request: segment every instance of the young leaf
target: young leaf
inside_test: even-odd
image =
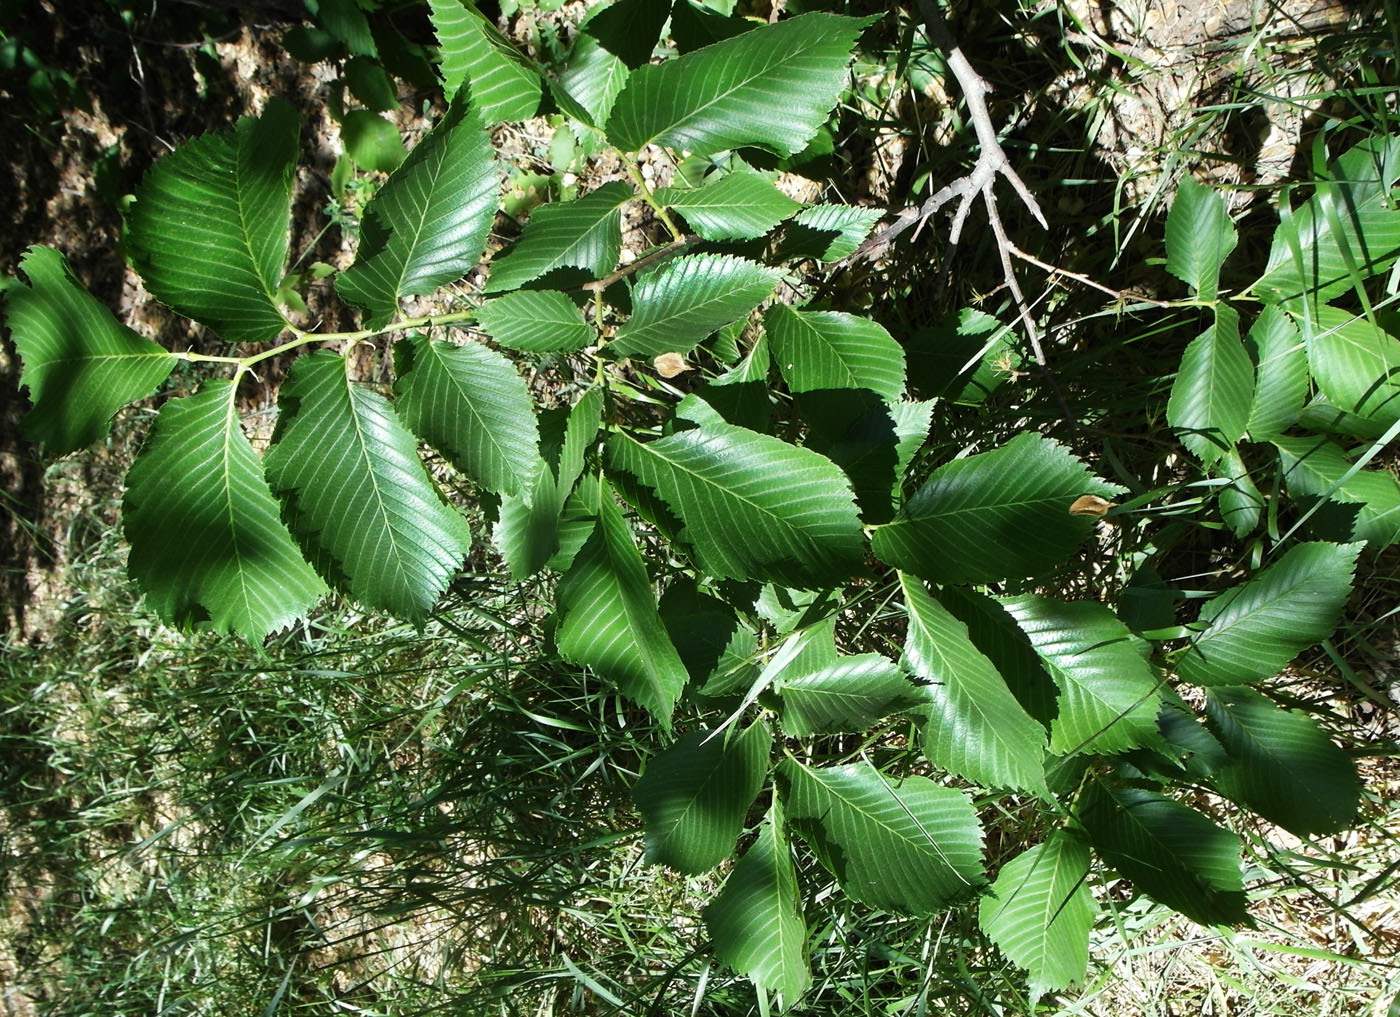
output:
[[[62,455],[92,443],[107,432],[112,416],[125,404],[150,394],[171,372],[177,359],[153,342],[118,323],[110,311],[89,294],[75,278],[65,258],[53,248],[31,246],[19,264],[30,285],[15,284],[6,291],[6,321],[23,364],[22,384],[28,389],[33,408],[24,420],[23,429],[30,438],[42,442],[49,454]]]
[[[364,13],[354,0],[319,0],[317,11],[318,20],[327,32],[346,46],[351,52],[377,58],[378,53],[370,25]]]
[[[207,382],[196,395],[166,402],[128,475],[123,507],[124,529],[131,546],[129,570],[161,617],[175,625],[206,627],[256,640],[302,616],[327,589],[301,555],[279,516],[279,507],[263,477],[262,465],[243,435],[234,408],[234,384],[227,379]]]
[[[1082,494],[1112,494],[1116,488],[1096,478],[1064,447],[1035,433],[1026,433],[993,451],[956,460],[936,469],[922,488],[899,510],[894,521],[876,529],[871,544],[880,560],[937,583],[986,582],[1041,574],[1071,554],[1094,527],[1091,518],[1069,514],[1069,506]]]
[[[320,351],[297,360],[281,389],[278,434],[265,459],[268,481],[284,500],[293,530],[310,556],[351,595],[367,605],[415,621],[424,619],[461,565],[471,545],[467,522],[443,501],[421,463],[415,438],[399,421],[388,401],[368,388],[350,383],[343,358],[331,351]]]
[[[1156,721],[1161,704],[1158,679],[1148,662],[1148,649],[1105,606],[1087,601],[1065,602],[1030,594],[1001,600],[1033,644],[1060,689],[1057,715],[1051,725],[1050,752],[1061,755],[1084,753],[1111,754],[1139,746],[1160,744]]]
[[[1214,783],[1224,795],[1301,837],[1341,831],[1350,825],[1357,811],[1360,786],[1356,769],[1349,757],[1332,743],[1312,719],[1303,713],[1282,710],[1256,691],[1241,687],[1212,688],[1205,707],[1210,726],[1229,756],[1229,764],[1213,772]]]
[[[396,393],[398,413],[413,432],[449,457],[457,467],[489,491],[507,495],[528,493],[537,474],[539,437],[533,402],[523,381],[508,358],[476,342],[459,346],[415,335],[396,344]]]
[[[1348,260],[1363,278],[1384,272],[1400,254],[1400,215],[1390,195],[1391,184],[1400,176],[1400,136],[1382,135],[1361,142],[1329,166],[1329,179],[1316,182],[1313,196],[1283,221],[1275,233],[1265,273],[1250,289],[1272,302],[1293,304],[1305,296],[1320,305],[1350,290],[1354,286]]]
[[[598,520],[595,528],[560,583],[557,595],[560,617],[557,640],[560,651],[569,661],[591,668],[630,699],[647,709],[667,729],[675,703],[687,680],[686,670],[660,619],[656,601],[643,559],[606,484],[599,486]]]
[[[486,302],[477,310],[477,324],[499,344],[511,349],[527,352],[575,352],[595,341],[597,336],[576,305],[562,292],[525,290],[514,292]]]
[[[1264,441],[1279,436],[1296,421],[1307,397],[1309,379],[1307,357],[1299,331],[1289,316],[1275,304],[1266,306],[1249,331],[1257,356],[1255,392],[1246,429],[1253,441]]]
[[[884,210],[877,208],[842,205],[818,204],[795,215],[781,247],[782,256],[793,258],[809,257],[825,263],[837,261],[855,252],[882,216]]]
[[[853,44],[869,21],[815,12],[756,29],[671,60],[635,70],[615,104],[607,124],[608,139],[621,150],[637,152],[650,143],[706,155],[746,145],[759,146],[786,157],[803,150],[834,105],[846,80],[846,69]]]
[[[682,873],[695,874],[706,872],[732,854],[748,812],[765,778],[772,738],[765,724],[757,723],[729,737],[708,730],[688,733],[669,748],[652,758],[631,792],[642,817],[646,836],[646,860],[653,864],[664,864]]]
[[[703,916],[718,957],[735,970],[751,979],[756,985],[777,991],[785,1007],[793,1004],[810,985],[811,977],[807,962],[806,933],[791,852],[786,836],[781,806],[776,800],[762,823],[755,841],[738,861],[717,898],[704,909]]]
[[[1199,613],[1203,630],[1175,661],[1182,680],[1201,685],[1240,685],[1273,675],[1304,649],[1332,634],[1350,591],[1360,544],[1342,545],[1318,542],[1295,545],[1273,564],[1243,584],[1230,589],[1206,602]]]
[[[1128,787],[1105,789],[1092,782],[1079,802],[1078,816],[1102,858],[1149,896],[1202,925],[1249,924],[1240,860],[1241,840],[1195,811],[1155,792]]]
[[[1165,225],[1166,261],[1167,270],[1189,285],[1200,300],[1213,301],[1217,296],[1219,271],[1238,239],[1224,202],[1216,191],[1198,183],[1190,175],[1182,176]]]
[[[764,314],[764,325],[772,346],[773,356],[792,392],[833,389],[869,389],[892,403],[903,396],[905,381],[905,362],[903,350],[883,327],[872,321],[841,312],[796,311],[782,304],[775,304]]]
[[[1364,540],[1373,548],[1380,549],[1400,540],[1400,482],[1386,470],[1364,469],[1352,473],[1352,464],[1341,448],[1322,437],[1294,438],[1277,437],[1273,442],[1280,452],[1284,483],[1290,497],[1302,503],[1326,497],[1330,504],[1314,515],[1314,520],[1333,515],[1327,509],[1336,506],[1345,540]]]
[[[1330,306],[1314,308],[1313,332],[1307,343],[1307,359],[1318,386],[1336,408],[1373,420],[1386,427],[1400,420],[1400,342],[1367,319]]]
[[[1214,324],[1186,348],[1167,408],[1167,421],[1181,433],[1181,441],[1206,465],[1213,463],[1229,451],[1245,432],[1253,396],[1254,368],[1240,339],[1238,313],[1223,303],[1216,308]]]
[[[1029,992],[1032,1009],[1046,992],[1064,989],[1085,976],[1088,960],[1088,935],[1098,909],[1086,882],[1090,864],[1090,850],[1066,832],[1058,829],[1050,837],[1005,864],[979,906],[979,926],[1010,960],[1029,971]]]
[[[718,255],[698,255],[676,258],[642,277],[632,291],[633,313],[608,347],[617,355],[627,357],[655,357],[668,352],[685,354],[717,328],[746,315],[771,294],[779,276],[776,271],[738,257]]]
[[[902,663],[914,675],[929,682],[919,689],[925,703],[924,752],[933,764],[986,787],[1025,789],[1048,797],[1043,762],[1046,746],[1046,730],[1021,708],[992,664],[970,641],[967,628],[929,595],[920,581],[902,573],[900,579],[909,621]]]
[[[253,343],[273,340],[286,326],[277,297],[287,252],[292,188],[298,148],[298,125],[294,109],[277,99],[269,101],[260,119],[242,118],[232,135],[207,135],[185,145],[156,164],[141,182],[129,220],[128,250],[149,291],[168,306],[206,325],[228,341]]]
[[[918,702],[917,692],[900,667],[883,656],[871,653],[845,657],[789,677],[787,671],[773,685],[781,700],[780,715],[783,732],[795,737],[804,737],[820,733],[863,732],[883,717]]]
[[[863,570],[863,535],[849,484],[836,466],[816,454],[766,435],[714,422],[644,444],[618,433],[608,443],[609,467],[626,471],[655,491],[686,525],[682,537],[694,545],[707,572],[712,577],[769,581],[797,589],[815,589],[839,583]]]
[[[802,206],[788,197],[766,178],[751,171],[740,170],[710,180],[703,187],[691,189],[674,187],[659,190],[655,196],[659,202],[680,212],[699,236],[710,241],[756,238],[762,236]]]
[[[597,278],[614,269],[621,250],[621,206],[633,197],[632,190],[623,182],[615,181],[604,185],[584,197],[570,201],[546,204],[535,210],[516,244],[504,255],[493,261],[486,292],[501,292],[514,289],[556,268],[571,267],[584,269]]]
[[[866,762],[827,768],[808,768],[789,757],[778,769],[788,788],[786,800],[790,817],[835,875],[848,897],[870,906],[911,914],[929,914],[974,895],[986,880],[981,860],[982,832],[974,807],[964,792],[938,786],[924,777],[912,776],[895,783]]]
[[[460,277],[479,263],[494,216],[500,187],[490,140],[478,115],[470,109],[465,93],[459,93],[446,115],[420,143],[366,207],[354,266],[337,277],[336,286],[339,295],[367,310],[367,327],[379,328],[394,318],[400,297],[426,294]]]
[[[526,120],[534,116],[541,96],[541,83],[537,71],[468,0],[429,0],[432,24],[439,41],[444,92],[449,96],[456,95],[464,82],[468,83],[479,113],[489,123]]]

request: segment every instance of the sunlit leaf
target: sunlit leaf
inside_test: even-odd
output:
[[[706,571],[714,577],[771,581],[801,589],[834,585],[863,569],[863,539],[851,489],[838,468],[819,455],[767,436],[721,423],[712,423],[644,444],[618,433],[608,443],[609,466],[628,472],[656,492],[684,523],[683,538],[693,544]]]
[[[456,94],[464,82],[468,83],[477,108],[488,123],[525,120],[535,115],[541,95],[541,82],[537,71],[468,0],[429,0],[432,22],[439,44],[444,91],[449,97]]]
[[[1102,858],[1149,896],[1203,925],[1249,924],[1240,858],[1242,845],[1238,836],[1216,825],[1203,815],[1156,792],[1127,787],[1106,789],[1092,782],[1078,801],[1077,815]]]
[[[156,164],[143,179],[130,214],[127,241],[131,258],[151,293],[176,310],[210,327],[222,337],[235,342],[259,342],[273,340],[286,326],[277,298],[287,253],[293,179],[298,149],[297,115],[287,103],[271,99],[260,118],[242,118],[232,134],[207,135],[186,144]]]
[[[1203,603],[1198,623],[1201,631],[1175,661],[1182,679],[1200,685],[1240,685],[1273,675],[1304,649],[1332,634],[1350,591],[1360,544],[1341,545],[1317,542],[1296,545],[1252,578]]]
[[[643,817],[648,862],[664,864],[681,872],[693,874],[707,871],[732,854],[747,813],[766,777],[771,737],[765,724],[757,723],[729,737],[708,730],[688,733],[669,748],[651,758],[631,794]]]
[[[623,151],[638,151],[650,143],[706,155],[745,145],[759,146],[788,157],[802,150],[826,118],[845,84],[851,49],[868,21],[814,12],[750,31],[662,63],[636,69],[615,104],[607,124],[608,139]]]
[[[486,302],[477,310],[477,324],[499,344],[508,348],[528,352],[575,352],[596,341],[597,336],[578,308],[565,294],[555,291],[521,290]]]
[[[697,255],[673,259],[639,279],[632,292],[632,315],[618,331],[608,348],[620,357],[655,357],[665,353],[687,353],[710,333],[733,320],[745,316],[770,295],[779,278],[777,272],[746,259],[722,255]]]
[[[871,906],[911,914],[930,914],[974,895],[986,881],[981,860],[982,830],[972,803],[962,791],[941,787],[924,777],[911,776],[896,782],[865,762],[835,767],[808,767],[789,757],[778,769],[788,788],[786,800],[789,817],[835,875],[848,897]]]
[[[165,620],[183,627],[206,627],[256,640],[304,615],[327,589],[301,555],[283,523],[260,462],[239,427],[231,380],[209,381],[196,395],[166,402],[128,475],[123,507],[124,530],[131,545],[129,572],[147,593],[147,601]]]
[[[1246,431],[1253,397],[1254,368],[1240,338],[1238,313],[1225,304],[1216,308],[1214,324],[1186,348],[1167,408],[1167,421],[1179,432],[1182,442],[1205,464],[1213,463],[1229,451]]]
[[[702,912],[718,957],[757,985],[777,991],[784,1006],[791,1005],[810,985],[811,977],[807,962],[806,935],[796,875],[786,834],[781,806],[776,800],[759,828],[758,836],[734,867],[718,896]]]
[[[1305,713],[1280,709],[1263,695],[1243,687],[1212,688],[1205,707],[1210,726],[1229,756],[1229,763],[1215,770],[1211,778],[1219,790],[1228,797],[1300,837],[1341,831],[1351,824],[1358,808],[1360,787],[1355,765]]]
[[[796,311],[783,304],[775,304],[764,314],[764,323],[772,348],[772,355],[790,389],[795,392],[831,389],[868,389],[890,401],[897,401],[903,396],[905,377],[904,351],[883,327],[871,320],[842,312],[820,311]]]
[[[657,201],[680,212],[695,232],[706,240],[752,239],[762,236],[802,206],[788,197],[766,178],[754,172],[740,170],[712,179],[699,188],[666,188],[656,192]]]
[[[534,210],[521,237],[504,255],[493,261],[487,292],[499,292],[514,289],[555,269],[569,267],[584,269],[594,277],[601,277],[613,269],[621,252],[621,206],[633,197],[632,189],[618,180],[598,188],[584,197],[569,201],[549,203]]]
[[[298,359],[281,388],[278,438],[265,457],[268,482],[285,502],[294,533],[313,562],[342,589],[365,604],[413,621],[424,619],[461,565],[472,543],[466,521],[444,502],[421,463],[415,438],[398,419],[391,404],[370,388],[350,382],[343,359],[332,351],[321,351]]]
[[[107,432],[113,414],[127,403],[150,394],[172,371],[177,359],[156,344],[118,323],[112,314],[79,284],[63,256],[53,249],[36,246],[28,250],[19,264],[30,285],[15,284],[5,293],[6,321],[23,364],[22,383],[28,389],[33,408],[22,424],[26,435],[43,443],[49,454],[62,455],[92,443]]]
[[[1005,787],[1028,790],[1047,796],[1043,764],[1046,747],[1046,730],[1022,709],[991,662],[970,641],[967,628],[936,601],[916,578],[901,574],[901,586],[909,621],[902,662],[912,674],[928,683],[919,688],[926,718],[922,748],[932,763],[986,787]]]
[[[1098,909],[1086,881],[1091,860],[1088,848],[1061,829],[1005,864],[979,906],[979,925],[1008,958],[1029,972],[1029,990],[1032,1006],[1048,991],[1060,990],[1085,977],[1088,960],[1088,936]]]
[[[1166,269],[1187,284],[1201,300],[1210,301],[1216,298],[1220,268],[1237,243],[1237,235],[1222,198],[1217,191],[1198,183],[1190,175],[1183,175],[1165,224]]]
[[[490,140],[478,116],[469,107],[465,95],[459,95],[445,116],[414,149],[406,161],[366,206],[354,265],[336,278],[338,294],[367,310],[367,325],[372,328],[387,324],[397,312],[401,297],[430,293],[467,273],[479,263],[495,213],[500,186]]]
[[[1382,548],[1400,539],[1400,482],[1386,469],[1364,468],[1353,472],[1351,460],[1341,448],[1324,437],[1276,437],[1273,442],[1279,450],[1285,487],[1291,498],[1310,507],[1316,500],[1328,499],[1314,515],[1316,522],[1335,525],[1343,540],[1365,540],[1372,548]]]

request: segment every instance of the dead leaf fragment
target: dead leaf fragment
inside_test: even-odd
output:
[[[1112,508],[1116,506],[1116,502],[1110,501],[1096,495],[1083,495],[1076,499],[1069,507],[1069,514],[1077,516],[1089,516],[1097,518],[1101,518]]]
[[[654,368],[662,378],[671,379],[691,368],[679,353],[669,352],[657,356],[653,362]]]

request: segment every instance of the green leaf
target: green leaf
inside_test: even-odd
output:
[[[1032,1008],[1045,993],[1063,989],[1085,977],[1088,960],[1088,936],[1098,909],[1086,882],[1090,864],[1090,850],[1066,832],[1058,829],[1044,842],[1025,851],[1004,865],[979,907],[979,926],[1010,960],[1029,971],[1029,992]]]
[[[1035,433],[1025,433],[993,451],[956,460],[936,469],[922,488],[901,508],[894,521],[876,529],[871,544],[880,560],[937,583],[985,582],[1039,575],[1069,556],[1093,528],[1092,519],[1068,513],[1073,500],[1085,494],[1113,494],[1116,488],[1096,478],[1064,447]]]
[[[561,91],[568,98],[558,103],[562,110],[593,127],[605,122],[629,75],[626,63],[609,51],[584,27],[575,43],[566,65],[551,84],[551,90],[557,100]],[[595,11],[606,11],[607,7],[595,7]],[[569,108],[571,103],[577,106],[577,110]]]
[[[1166,269],[1186,283],[1202,301],[1216,300],[1220,268],[1237,243],[1237,235],[1225,205],[1218,192],[1197,182],[1188,174],[1181,178],[1165,225]]]
[[[477,108],[488,123],[526,120],[535,115],[541,97],[541,82],[537,71],[472,4],[464,0],[429,0],[432,24],[439,42],[444,91],[449,96],[456,95],[464,82],[468,83]]]
[[[825,588],[863,571],[863,536],[849,484],[836,466],[820,456],[768,436],[729,425],[712,423],[643,444],[618,433],[608,443],[609,466],[629,473],[656,492],[686,525],[681,537],[693,544],[707,573],[712,577],[769,581],[797,589]]]
[[[148,602],[165,620],[182,627],[206,627],[256,640],[304,615],[325,591],[324,584],[304,560],[279,517],[279,508],[263,476],[262,464],[243,435],[235,412],[234,385],[229,379],[210,381],[196,395],[166,402],[127,477],[123,509],[124,530],[131,547],[128,570],[146,592]]]
[[[1160,744],[1156,721],[1161,704],[1158,678],[1148,662],[1148,647],[1103,605],[1087,601],[1065,602],[1038,595],[1024,595],[1001,600],[1030,640],[1059,687],[1058,712],[1051,726],[1050,752],[1061,755],[1084,753],[1111,754],[1139,746]]]
[[[1309,716],[1298,712],[1281,710],[1258,692],[1242,687],[1212,688],[1205,707],[1210,726],[1231,760],[1212,775],[1215,784],[1222,794],[1301,837],[1341,831],[1350,825],[1357,812],[1360,786],[1356,770],[1349,756],[1332,743]]]
[[[1400,210],[1396,209],[1390,194],[1391,185],[1400,175],[1400,135],[1371,137],[1340,157],[1329,168],[1330,179],[1315,182],[1313,196],[1283,221],[1276,231],[1264,275],[1250,290],[1272,302],[1297,303],[1305,294],[1319,305],[1350,290],[1354,284],[1348,261],[1363,278],[1384,272],[1400,254]]]
[[[1217,496],[1222,520],[1238,537],[1242,537],[1256,529],[1263,518],[1266,506],[1264,499],[1237,450],[1232,450],[1218,463],[1218,476],[1229,480],[1228,485],[1219,488]]]
[[[539,438],[533,400],[510,360],[477,342],[459,346],[415,335],[396,344],[396,393],[398,413],[413,432],[450,458],[455,466],[489,491],[510,495],[529,492],[539,467]]]
[[[1048,730],[1057,712],[1058,688],[1034,646],[1013,617],[1001,603],[986,594],[963,587],[948,586],[939,592],[939,603],[965,625],[973,645],[990,660],[1022,708]]]
[[[1280,435],[1297,420],[1308,393],[1308,373],[1307,354],[1297,327],[1286,313],[1276,305],[1271,304],[1266,306],[1248,333],[1255,347],[1257,361],[1255,391],[1247,428],[1250,438],[1256,441],[1265,441]]]
[[[345,150],[360,168],[374,172],[391,173],[405,161],[406,153],[403,141],[395,124],[378,113],[364,108],[346,112],[341,121],[341,135]]]
[[[794,216],[781,248],[783,256],[791,258],[809,257],[825,263],[837,261],[855,252],[885,212],[879,208],[841,205],[819,204],[806,209]]]
[[[265,342],[276,338],[286,326],[276,300],[287,252],[292,188],[298,149],[298,125],[295,112],[285,101],[269,100],[261,119],[241,118],[233,135],[207,135],[185,145],[156,164],[140,184],[130,216],[127,244],[133,262],[153,296],[233,342]]]
[[[930,914],[974,895],[986,880],[981,860],[982,832],[973,804],[963,792],[938,786],[924,777],[911,776],[895,783],[866,762],[827,768],[808,768],[789,757],[778,768],[788,787],[786,801],[790,818],[836,876],[847,896],[869,906],[912,914]]]
[[[546,273],[562,267],[585,268],[594,278],[603,276],[615,267],[621,250],[621,206],[633,197],[633,191],[624,182],[614,181],[598,188],[586,196],[572,201],[550,203],[535,210],[516,244],[503,256],[494,260],[486,292],[501,292],[514,289]]]
[[[738,861],[718,896],[702,912],[718,958],[759,986],[778,992],[783,1007],[791,1006],[811,984],[806,945],[807,931],[801,916],[801,904],[790,847],[785,834],[781,805],[775,801],[762,823],[755,841]]]
[[[1205,602],[1198,621],[1202,631],[1175,661],[1182,680],[1201,685],[1241,685],[1275,674],[1304,649],[1332,634],[1350,591],[1360,544],[1340,545],[1320,542],[1299,544],[1249,580]]]
[[[1216,308],[1214,325],[1189,344],[1183,356],[1167,408],[1167,420],[1180,434],[1182,442],[1205,464],[1213,463],[1233,448],[1246,429],[1253,397],[1254,368],[1240,339],[1238,313],[1223,303]]]
[[[445,284],[461,277],[479,263],[495,214],[500,186],[490,140],[478,116],[470,110],[465,95],[459,95],[445,115],[365,208],[355,264],[336,278],[338,294],[367,310],[368,328],[380,328],[394,318],[401,297],[432,293]]]
[[[536,573],[548,563],[559,547],[561,512],[583,470],[585,453],[595,440],[601,422],[602,391],[596,388],[590,390],[569,410],[551,410],[539,415],[542,425],[556,419],[567,421],[562,426],[562,438],[555,451],[537,464],[535,480],[529,491],[503,498],[493,536],[496,545],[505,559],[513,579],[518,581]]]
[[[1386,427],[1400,420],[1400,342],[1367,319],[1330,306],[1314,308],[1313,332],[1306,344],[1308,363],[1319,388],[1336,408],[1373,420]]]
[[[633,312],[608,347],[614,354],[625,357],[654,357],[667,352],[686,353],[717,328],[746,315],[771,294],[778,280],[777,271],[738,257],[706,254],[673,259],[640,279],[632,291]]]
[[[65,258],[53,249],[33,245],[19,264],[30,285],[14,284],[5,292],[6,322],[24,366],[21,383],[28,389],[33,407],[22,425],[27,436],[43,443],[49,454],[62,455],[88,445],[107,433],[113,414],[127,403],[150,394],[171,372],[177,359],[156,344],[125,327],[76,280]]]
[[[773,684],[781,699],[781,724],[785,734],[803,738],[817,733],[864,732],[880,719],[917,703],[916,690],[899,666],[882,656],[873,653],[841,657],[835,661],[792,676],[787,671]]]
[[[659,607],[661,618],[692,680],[700,685],[718,676],[722,681],[735,667],[752,670],[750,659],[757,648],[753,632],[741,623],[733,608],[723,600],[701,591],[693,579],[682,577],[672,581],[661,596]]]
[[[703,187],[692,189],[670,187],[657,191],[656,198],[660,203],[681,212],[686,221],[699,236],[710,241],[758,238],[803,206],[779,190],[770,180],[754,172],[741,170],[708,180]]]
[[[772,739],[765,724],[758,723],[728,737],[714,731],[697,731],[686,735],[669,748],[652,758],[631,792],[642,817],[646,836],[646,860],[653,864],[663,864],[689,875],[708,871],[732,854],[748,811],[762,786]]]
[[[378,53],[370,26],[364,13],[354,0],[318,0],[316,13],[319,22],[326,31],[341,42],[352,52],[376,58]]]
[[[328,350],[299,358],[283,384],[279,400],[281,411],[276,441],[265,457],[268,480],[285,502],[289,520],[304,549],[321,570],[362,603],[414,621],[424,619],[464,560],[472,540],[465,520],[445,504],[423,467],[413,435],[401,424],[389,402],[365,386],[350,383],[343,358]]]
[[[647,710],[668,729],[674,705],[688,679],[686,670],[660,619],[656,599],[643,559],[606,484],[599,486],[597,525],[560,583],[557,596],[561,618],[557,635],[558,647],[566,659],[593,670]]]
[[[810,428],[805,444],[840,466],[852,482],[863,519],[868,523],[888,522],[893,516],[906,471],[928,436],[934,403],[902,401],[887,403],[867,389],[819,390],[801,394],[796,403]]]
[[[1022,709],[991,662],[970,641],[967,628],[929,595],[920,581],[902,573],[900,579],[909,621],[902,663],[914,675],[929,682],[920,689],[925,703],[924,752],[933,764],[985,787],[1025,789],[1048,797],[1043,764],[1046,746],[1046,730]]]
[[[600,44],[623,61],[626,67],[633,69],[648,63],[661,38],[661,34],[670,14],[671,5],[669,0],[617,0],[609,5],[594,9],[583,26],[583,32],[597,39]]]
[[[719,414],[728,423],[765,433],[770,429],[773,406],[767,381],[770,363],[767,338],[762,333],[744,359],[724,374],[697,388],[680,401],[675,408],[675,416],[699,424],[706,407]]]
[[[1314,520],[1328,522],[1332,516],[1341,516],[1337,521],[1344,540],[1365,540],[1372,548],[1380,549],[1400,540],[1400,481],[1384,469],[1363,469],[1352,473],[1353,464],[1341,448],[1322,437],[1292,438],[1277,437],[1273,442],[1280,452],[1284,483],[1290,497],[1301,503],[1326,498],[1330,504],[1314,515]]]
[[[343,71],[345,81],[354,97],[370,110],[376,112],[385,112],[397,108],[398,100],[395,87],[388,74],[380,64],[370,57],[356,56],[346,61]]]
[[[795,311],[782,304],[775,304],[764,314],[764,325],[772,346],[773,356],[792,392],[832,389],[869,389],[890,402],[897,402],[903,395],[905,382],[905,363],[903,350],[884,328],[873,321],[841,312]]]
[[[814,137],[845,85],[851,48],[869,21],[815,12],[756,29],[663,63],[635,69],[613,108],[606,130],[610,141],[624,151],[639,151],[649,143],[705,155],[751,144],[787,157],[798,153]]]
[[[1240,860],[1241,842],[1237,836],[1217,826],[1201,814],[1155,792],[1132,788],[1105,789],[1093,782],[1079,801],[1078,816],[1102,858],[1149,896],[1202,925],[1249,924]]]
[[[943,315],[930,326],[915,330],[903,340],[909,360],[910,386],[927,397],[936,397],[962,405],[979,406],[1023,367],[1025,360],[1018,337],[992,315],[965,307],[960,312]]]
[[[575,304],[562,292],[525,290],[514,292],[487,302],[477,310],[477,324],[499,344],[511,349],[527,352],[576,352],[596,341],[597,335]]]

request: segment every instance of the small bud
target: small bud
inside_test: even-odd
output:
[[[667,379],[673,378],[682,373],[691,369],[682,356],[674,351],[658,355],[653,362],[653,366],[660,376]]]
[[[1077,516],[1089,516],[1097,518],[1103,517],[1112,508],[1118,504],[1096,495],[1084,495],[1076,499],[1069,507],[1069,514]]]

